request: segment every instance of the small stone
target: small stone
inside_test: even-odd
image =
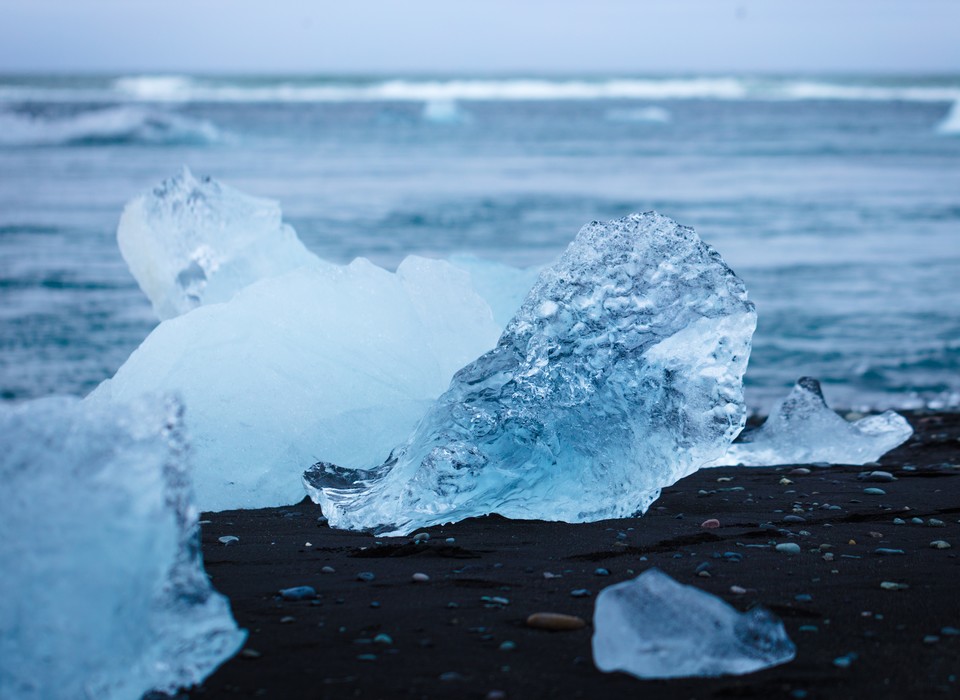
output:
[[[225,545],[229,545],[236,542],[239,542],[239,537],[230,535],[226,536],[221,536],[217,540]]]
[[[418,572],[412,575],[412,581],[415,582],[421,583],[430,581],[430,576],[424,573]]]
[[[386,645],[392,645],[393,641],[391,637],[387,634],[383,633],[378,633],[373,639],[373,643],[377,644]]]
[[[706,570],[704,570],[697,573],[698,578],[699,577],[706,578],[710,578],[711,576],[710,572]]]
[[[930,547],[937,549],[947,549],[951,547],[950,543],[944,540],[935,540],[930,543]]]
[[[315,598],[317,594],[314,588],[310,586],[298,586],[280,590],[279,593],[280,597],[286,600],[297,601]]]
[[[580,617],[559,613],[543,612],[531,614],[526,620],[526,625],[533,628],[549,630],[562,631],[581,629],[586,626],[586,622]]]
[[[792,556],[800,553],[801,549],[799,545],[795,543],[782,543],[776,545],[775,549],[779,552],[787,554]]]
[[[945,527],[945,522],[941,520],[935,518],[931,518],[927,520],[927,526],[934,527]]]
[[[835,658],[833,661],[834,665],[839,668],[848,668],[857,657],[856,653],[849,653],[847,655]]]
[[[570,595],[577,598],[588,597],[592,595],[589,589],[575,589],[571,591]]]
[[[414,543],[424,542],[429,541],[430,537],[429,533],[425,532],[420,532],[415,534],[414,534],[412,538]]]
[[[461,673],[453,672],[446,672],[439,675],[439,680],[446,682],[451,682],[463,680],[464,678]]]
[[[283,624],[287,624],[292,623],[296,621],[296,618],[292,616],[285,616],[280,619],[280,623]]]
[[[835,557],[835,555],[831,552],[827,552],[823,554],[822,559],[825,561],[829,562],[834,561]]]
[[[906,521],[901,518],[897,517],[893,519],[893,524],[898,525],[902,525],[906,524]]]
[[[790,485],[794,482],[784,477],[779,480],[779,484],[782,485]]]
[[[802,516],[791,514],[792,515],[787,515],[783,518],[783,522],[790,523],[803,523],[807,521]]]
[[[448,544],[454,544],[456,540],[455,539],[454,537],[449,537],[445,539],[445,543]]]
[[[335,568],[331,566],[325,566],[321,568],[321,573],[327,574],[331,574],[336,572]]]
[[[811,470],[805,467],[797,467],[789,472],[790,475],[809,475],[811,472]]]
[[[496,596],[482,596],[480,601],[490,606],[504,606],[510,604],[510,600],[504,597]]]
[[[325,516],[320,515],[316,520],[317,523],[319,527],[326,526],[328,523],[328,518]]]
[[[503,641],[499,647],[500,651],[511,651],[516,649],[516,643],[512,641]]]
[[[940,634],[944,636],[960,636],[960,629],[953,627],[944,627],[940,630]]]
[[[240,657],[247,659],[257,659],[262,657],[262,654],[258,651],[254,649],[250,648],[244,648],[240,653]]]
[[[556,578],[561,578],[562,576],[563,575],[553,573],[551,572],[544,572],[543,574],[543,578],[548,580]]]
[[[700,527],[704,529],[715,529],[720,527],[720,523],[718,519],[713,518],[703,521]]]
[[[905,551],[901,549],[885,548],[881,547],[874,550],[875,554],[883,556],[904,555]]]
[[[737,585],[732,585],[729,589],[731,593],[738,595],[742,595],[747,593],[747,589]]]
[[[924,525],[924,520],[923,522],[922,518],[917,517],[913,517],[915,518],[911,518],[910,522],[913,524],[920,525]]]
[[[609,570],[601,567],[594,570],[594,572],[593,572],[595,576],[609,576],[610,574]]]
[[[928,645],[932,645],[937,643],[940,641],[940,637],[936,635],[927,635],[923,637],[923,643]]]
[[[868,533],[871,538],[877,539],[881,539],[883,538],[883,534],[879,532],[873,531],[871,531]]]
[[[799,627],[799,632],[814,632],[812,633],[818,632],[818,627],[814,625],[804,625]]]
[[[812,602],[812,596],[808,594],[799,594],[794,597],[797,602]]]
[[[868,487],[863,490],[863,493],[867,495],[886,495],[886,491],[880,488],[874,487]]]
[[[377,660],[377,655],[370,653],[362,654],[356,656],[357,660],[367,662],[372,662]]]
[[[879,471],[864,472],[857,476],[861,481],[876,482],[891,482],[896,481],[896,477],[889,472],[877,470]]]
[[[505,691],[499,690],[490,690],[485,697],[485,700],[505,700],[507,696]]]
[[[881,589],[886,590],[907,590],[909,587],[909,585],[905,583],[900,583],[887,581],[883,581],[880,585]]]
[[[356,575],[356,580],[364,582],[369,582],[375,580],[375,574],[372,572],[361,572]]]

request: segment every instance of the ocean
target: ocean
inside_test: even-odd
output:
[[[744,280],[760,316],[745,384],[750,410],[765,412],[802,375],[819,379],[832,406],[846,408],[960,408],[960,76],[839,77],[655,76],[560,77],[458,76],[322,77],[129,76],[0,76],[0,401],[15,402],[51,394],[85,394],[116,371],[157,322],[125,265],[114,238],[124,203],[187,166],[248,193],[276,199],[308,248],[335,263],[363,256],[392,269],[408,254],[444,257],[465,252],[516,266],[543,265],[555,257],[585,223],[653,209],[696,229]]]

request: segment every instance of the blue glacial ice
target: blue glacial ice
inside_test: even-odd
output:
[[[598,595],[594,615],[593,655],[596,666],[603,672],[622,671],[643,679],[690,677],[709,677],[745,674],[791,661],[795,656],[795,646],[788,637],[781,621],[760,606],[742,614],[717,597],[693,587],[681,584],[653,567],[632,580],[604,588]]]
[[[0,511],[0,558],[4,562],[0,585],[0,697],[23,700],[138,699],[151,690],[169,692],[198,683],[241,647],[246,635],[237,629],[225,598],[213,591],[200,558],[197,512],[190,499],[186,444],[177,402],[147,399],[131,405],[96,409],[75,398],[49,398],[15,406],[0,406],[0,478],[4,485],[4,504]]]
[[[785,399],[777,405],[760,428],[745,433],[730,448],[725,456],[709,466],[741,465],[746,466],[821,463],[860,465],[875,461],[887,452],[905,442],[913,434],[913,429],[903,417],[892,411],[848,422],[828,407],[818,381],[807,376],[799,380]]]
[[[87,398],[90,403],[128,402],[145,393],[173,393],[183,398],[192,443],[196,500],[204,511],[292,504],[302,499],[301,472],[320,458],[370,468],[412,431],[433,400],[444,391],[455,371],[495,345],[501,327],[494,322],[489,305],[475,292],[469,271],[442,261],[410,256],[393,274],[361,258],[348,265],[334,265],[310,254],[282,221],[279,206],[185,172],[130,203],[117,233],[131,270],[164,320],[114,375]]]
[[[303,475],[310,498],[321,505],[332,526],[400,535],[421,527],[494,512],[508,517],[579,522],[628,516],[645,511],[663,488],[722,455],[745,423],[741,384],[757,316],[741,281],[692,230],[653,212],[585,226],[557,262],[543,271],[493,349],[460,370],[408,439],[377,468],[359,471],[337,467],[332,459],[317,464]]]

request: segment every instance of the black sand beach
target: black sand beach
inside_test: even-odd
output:
[[[245,649],[189,694],[190,698],[612,698],[915,698],[960,697],[960,414],[908,414],[916,435],[874,466],[703,469],[668,489],[643,518],[574,525],[487,517],[429,529],[426,543],[333,530],[318,522],[321,509],[307,501],[292,507],[204,514],[203,549],[206,566],[216,588],[230,597],[236,619],[250,634]],[[603,587],[629,579],[652,566],[724,599],[741,611],[761,603],[781,617],[798,650],[795,661],[742,677],[644,681],[619,673],[603,674],[593,666],[590,642],[594,599]],[[578,615],[589,623],[581,630],[556,632],[530,628],[524,620],[536,611]],[[276,592],[295,586],[314,586],[316,599],[283,601]],[[864,481],[857,476],[875,469],[892,473],[895,482]],[[772,544],[798,543],[800,554],[777,552]],[[710,530],[700,524],[715,517],[721,526]],[[226,546],[217,539],[230,534],[240,539]],[[427,574],[429,581],[413,582],[415,573]],[[591,594],[576,598],[570,593],[581,588]]]

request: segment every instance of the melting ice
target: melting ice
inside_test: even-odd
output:
[[[474,291],[469,271],[446,262],[409,256],[393,274],[361,258],[346,266],[330,264],[309,253],[282,220],[278,206],[185,171],[127,206],[118,233],[124,257],[161,318],[166,318],[117,372],[88,398],[89,403],[128,401],[150,392],[176,393],[184,399],[193,446],[197,503],[204,510],[274,506],[298,502],[303,496],[300,474],[319,458],[362,467],[375,466],[392,447],[409,435],[430,404],[447,387],[454,371],[494,346],[500,331],[486,302]]]
[[[238,650],[246,636],[234,624],[226,599],[212,590],[200,558],[196,510],[190,501],[185,442],[177,403],[146,399],[132,405],[95,408],[74,398],[49,398],[14,407],[0,406],[0,474],[6,494],[0,513],[0,560],[6,563],[0,581],[0,697],[41,700],[87,698],[136,700],[152,689],[169,692],[198,683]]]
[[[379,468],[359,472],[320,462],[303,475],[311,498],[321,504],[332,526],[402,534],[421,527],[495,512],[508,517],[578,522],[628,516],[645,510],[664,487],[722,455],[743,425],[742,380],[756,318],[741,281],[693,231],[657,214],[649,213],[584,227],[557,263],[543,271],[494,349],[460,370],[405,444],[397,448]]]
[[[791,661],[795,655],[795,647],[788,637],[782,623],[774,615],[759,607],[742,614],[717,597],[693,587],[680,584],[657,569],[650,569],[632,580],[605,588],[597,597],[594,619],[593,653],[595,663],[602,672],[624,671],[640,678],[708,677],[749,673]]]
[[[742,434],[739,442],[732,445],[725,456],[710,466],[734,465],[757,466],[789,464],[825,463],[860,465],[875,461],[887,452],[903,443],[912,435],[913,431],[906,419],[892,411],[850,422],[843,419],[827,406],[819,382],[805,376],[799,380],[790,393],[772,412],[760,429]]]

